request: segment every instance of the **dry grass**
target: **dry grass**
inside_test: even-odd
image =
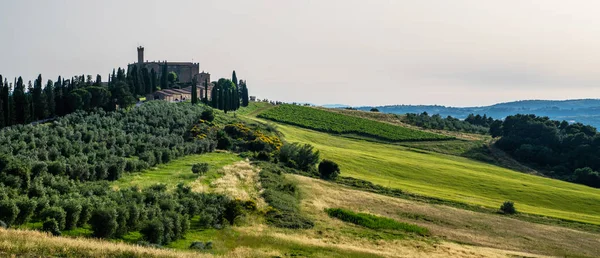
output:
[[[425,250],[426,256],[434,256],[440,252],[451,256],[455,255],[463,257],[468,255],[462,251],[471,252],[475,255],[485,253],[483,257],[492,257],[496,254],[501,256],[515,252],[535,253],[540,255],[567,256],[573,255],[595,257],[600,256],[600,249],[597,248],[600,243],[600,235],[554,226],[544,225],[526,222],[499,215],[485,214],[443,206],[408,201],[350,189],[324,181],[298,176],[294,176],[299,182],[306,196],[301,208],[317,218],[317,227],[325,225],[325,231],[332,231],[325,237],[335,239],[339,239],[344,242],[353,242],[353,246],[364,245],[369,248],[402,253],[407,247],[396,250],[398,245],[402,246],[406,245],[405,240],[399,243],[391,242],[382,242],[374,246],[368,241],[361,243],[355,243],[361,240],[344,239],[339,237],[340,231],[335,229],[345,226],[343,222],[333,221],[322,211],[326,208],[341,207],[393,218],[405,222],[417,224],[430,229],[433,235],[444,241],[440,244],[427,245],[422,242],[416,244],[420,247],[413,249],[418,252]],[[455,245],[445,241],[468,244],[474,246]],[[523,256],[535,256],[532,254],[519,254]],[[315,232],[315,237],[320,235]]]
[[[113,257],[117,256],[124,257],[213,257],[209,255],[187,252],[182,252],[131,245],[91,239],[76,238],[54,237],[44,233],[34,231],[20,230],[10,230],[0,229],[0,256],[5,257],[100,257]]]
[[[260,191],[261,187],[258,178],[259,169],[251,165],[247,159],[224,167],[217,172],[221,174],[221,177],[213,181],[208,185],[205,184],[203,178],[199,178],[191,184],[193,191],[202,192],[212,192],[226,195],[243,201],[250,200],[255,201],[259,209],[263,209],[268,206],[264,200],[260,195]]]

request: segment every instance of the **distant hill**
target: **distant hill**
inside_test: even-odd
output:
[[[490,116],[498,119],[502,119],[509,115],[519,114],[534,114],[540,116],[547,116],[554,120],[565,120],[571,122],[579,122],[600,128],[600,99],[579,99],[575,100],[564,100],[560,101],[552,100],[529,100],[501,103],[489,106],[475,107],[449,107],[437,105],[403,105],[377,106],[380,112],[400,114],[411,113],[419,113],[426,112],[430,114],[439,114],[443,116],[450,116],[462,119],[466,118],[470,113]],[[365,106],[363,107],[356,107],[356,109],[369,111],[374,106]]]

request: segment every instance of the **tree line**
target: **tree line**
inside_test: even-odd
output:
[[[536,166],[546,175],[551,177],[595,187],[600,187],[600,174],[596,171],[600,171],[600,135],[595,127],[578,123],[571,124],[566,121],[559,121],[551,120],[547,117],[540,117],[533,115],[526,115],[519,114],[506,117],[504,121],[497,120],[490,125],[490,135],[501,138],[495,142],[496,146],[510,154],[519,161]]]
[[[426,111],[420,114],[408,113],[402,120],[403,122],[423,128],[440,130],[464,132],[470,133],[485,134],[489,132],[489,126],[494,120],[490,117],[471,114],[464,120],[462,120],[449,116],[445,118],[441,117],[438,113],[430,116]]]
[[[248,88],[245,81],[240,80],[238,83],[236,73],[237,72],[233,71],[231,80],[223,78],[219,79],[217,82],[213,82],[214,86],[211,91],[211,100],[209,101],[207,97],[208,95],[208,87],[205,87],[206,92],[204,93],[205,98],[203,102],[217,109],[222,110],[226,113],[229,111],[234,111],[242,107],[248,106],[249,102]],[[194,94],[192,97],[192,102],[195,103],[198,101],[194,101]],[[195,88],[193,88],[192,93],[196,92]]]

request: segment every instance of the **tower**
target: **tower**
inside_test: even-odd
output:
[[[143,46],[139,46],[137,49],[138,57],[138,65],[141,66],[144,62],[144,48]]]

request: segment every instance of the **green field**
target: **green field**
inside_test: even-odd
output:
[[[572,183],[525,174],[461,157],[424,151],[415,151],[406,147],[334,136],[328,134],[286,125],[278,125],[278,129],[284,134],[287,141],[309,143],[321,152],[321,157],[333,160],[340,164],[343,176],[348,176],[370,181],[383,186],[396,188],[424,195],[493,208],[498,208],[506,200],[514,201],[518,210],[523,212],[572,220],[596,224],[600,224],[600,190]]]
[[[363,136],[394,142],[403,141],[444,140],[451,139],[451,137],[407,128],[367,119],[356,117],[352,117],[319,109],[308,107],[292,105],[282,105],[269,109],[259,114],[259,117],[275,121],[298,126],[319,131],[338,134],[343,134]]]
[[[193,164],[198,163],[205,162],[209,164],[210,168],[209,172],[206,174],[205,179],[210,180],[218,175],[217,171],[224,166],[243,160],[238,156],[232,153],[214,152],[213,153],[199,154],[187,156],[172,161],[166,164],[162,164],[158,166],[142,172],[126,174],[121,178],[112,184],[114,188],[122,188],[136,186],[143,188],[156,184],[166,184],[170,187],[174,187],[181,182],[186,184],[195,180],[199,177],[191,172],[191,168]]]

